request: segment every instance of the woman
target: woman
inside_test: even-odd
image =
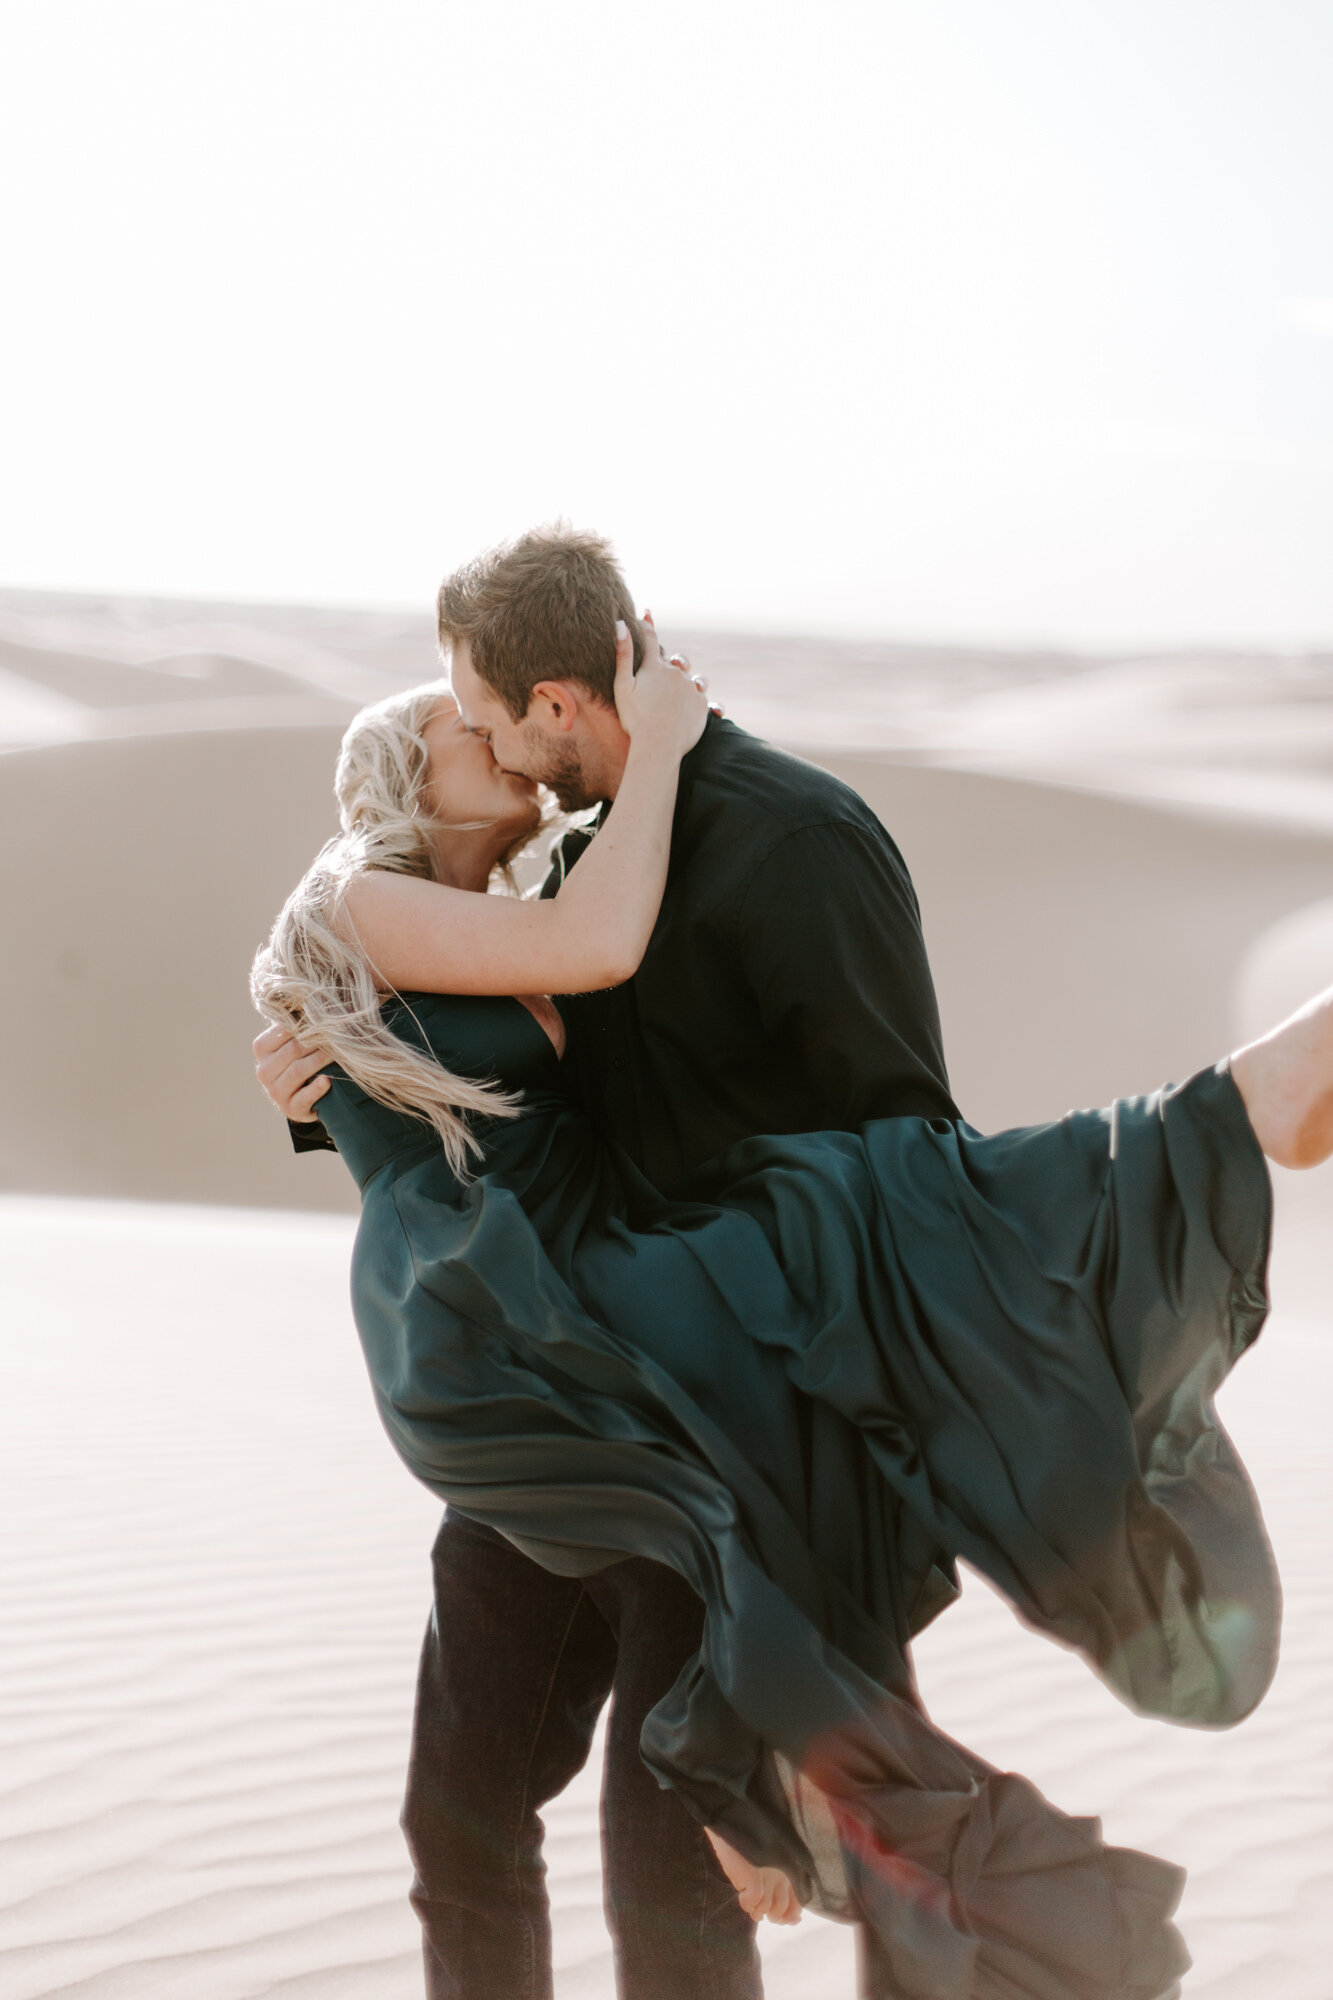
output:
[[[636,970],[662,897],[679,758],[702,731],[706,706],[684,677],[653,659],[634,677],[620,630],[616,695],[632,748],[605,826],[555,898],[539,903],[483,893],[541,818],[535,787],[497,768],[438,686],[361,715],[346,737],[337,779],[344,832],[314,864],[255,963],[254,997],[268,1019],[338,1060],[321,1113],[363,1190],[353,1296],[382,1417],[405,1462],[432,1488],[554,1569],[576,1575],[634,1553],[674,1566],[706,1604],[705,1645],[645,1729],[644,1756],[709,1831],[749,1907],[787,1915],[787,1895],[874,1926],[902,1996],[1167,1996],[1187,1961],[1170,1921],[1178,1871],[1102,1844],[1095,1822],[1074,1821],[932,1730],[916,1697],[906,1646],[949,1597],[952,1559],[964,1555],[1036,1626],[1077,1649],[1139,1710],[1215,1727],[1239,1720],[1264,1693],[1276,1654],[1277,1588],[1256,1502],[1211,1405],[1216,1386],[1262,1325],[1270,1202],[1263,1156],[1309,1165],[1333,1148],[1333,997],[1184,1087],[992,1139],[942,1121],[880,1120],[860,1132],[745,1141],[713,1166],[696,1202],[669,1204],[591,1133],[563,1083],[561,1018],[546,995],[616,984]]]

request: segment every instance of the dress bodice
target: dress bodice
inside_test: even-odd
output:
[[[473,1119],[473,1129],[482,1144],[487,1170],[498,1163],[493,1154],[512,1156],[526,1135],[520,1130],[527,1120],[567,1108],[566,1086],[560,1059],[548,1034],[522,1002],[509,997],[410,993],[397,996],[385,1009],[385,1023],[402,1041],[433,1054],[448,1070],[476,1082],[493,1083],[523,1098],[523,1112],[519,1119]],[[335,1066],[329,1072],[335,1086],[321,1103],[320,1116],[360,1186],[391,1160],[404,1162],[440,1147],[434,1131],[419,1118],[379,1104]]]
[[[509,1090],[562,1092],[560,1061],[550,1037],[524,1003],[511,997],[408,992],[397,997],[385,1010],[385,1022],[402,1040],[430,1050],[448,1068],[469,1078],[493,1080]]]

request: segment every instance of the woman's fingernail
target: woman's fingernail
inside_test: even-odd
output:
[[[622,641],[628,637],[628,628],[626,623],[622,618],[617,618],[616,623],[616,633],[618,641]]]

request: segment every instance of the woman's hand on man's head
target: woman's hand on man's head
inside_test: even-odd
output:
[[[644,657],[636,674],[633,665],[633,640],[625,621],[617,620],[615,699],[621,723],[633,742],[659,747],[667,754],[680,758],[700,739],[709,713],[703,681],[690,676],[686,660],[666,661],[648,613],[643,620],[645,639]]]
[[[706,693],[709,685],[707,677],[701,674],[695,674],[688,656],[674,652],[669,658],[669,664],[686,674],[701,693]],[[657,637],[651,612],[645,609],[641,622],[648,632],[660,655],[661,643]],[[721,704],[711,703],[709,713],[721,717],[724,712]]]

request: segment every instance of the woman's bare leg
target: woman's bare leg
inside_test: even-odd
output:
[[[1288,1169],[1312,1167],[1333,1154],[1333,991],[1331,987],[1260,1039],[1237,1051],[1231,1058],[1231,1071],[1265,1155]]]

